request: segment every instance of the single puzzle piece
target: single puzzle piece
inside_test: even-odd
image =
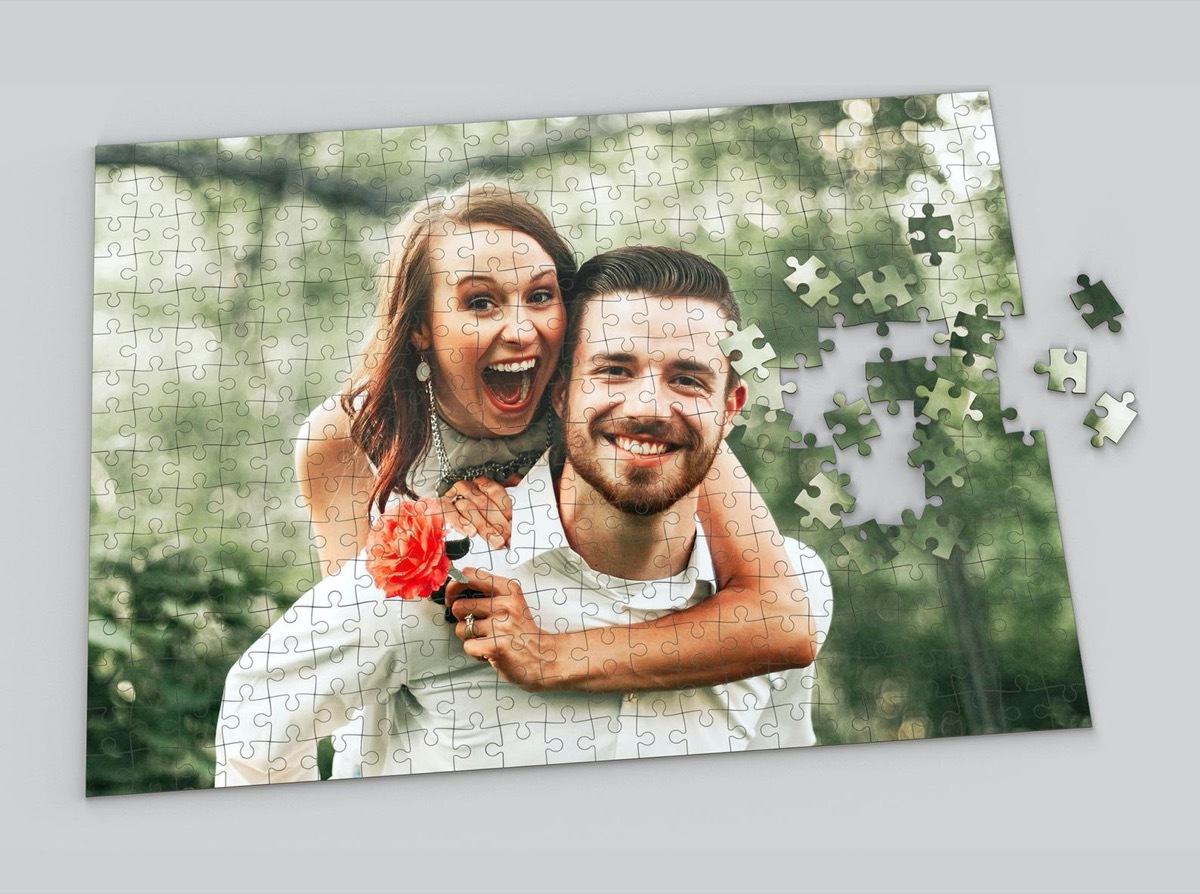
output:
[[[859,277],[858,282],[864,291],[853,296],[852,301],[859,306],[867,302],[876,315],[882,315],[893,309],[910,303],[912,299],[907,287],[916,284],[916,277],[911,274],[903,277],[896,266],[888,265],[875,272],[869,272]]]
[[[785,262],[795,271],[783,281],[798,297],[800,301],[810,308],[822,302],[835,306],[839,299],[832,293],[832,289],[840,284],[840,279],[814,254],[802,265],[793,257],[788,257]]]
[[[975,307],[974,312],[961,311],[956,314],[954,323],[945,334],[940,333],[933,336],[936,343],[943,344],[948,341],[952,354],[958,352],[967,366],[976,366],[978,357],[993,358],[997,342],[1004,338],[1002,324],[997,320],[992,320],[987,317],[987,305],[980,304]],[[994,369],[994,363],[989,366]]]
[[[943,432],[929,428],[917,428],[913,435],[919,446],[908,453],[909,463],[915,468],[923,468],[923,473],[929,483],[935,487],[948,480],[954,488],[962,487],[965,480],[959,473],[967,467],[967,460],[954,441]]]
[[[942,235],[943,232],[953,232],[953,221],[949,215],[933,216],[934,206],[930,204],[924,204],[922,210],[923,217],[910,217],[908,221],[908,232],[910,236],[910,246],[914,254],[928,254],[932,265],[939,266],[942,260],[941,252],[956,253],[957,249],[955,237]]]
[[[933,422],[954,429],[961,429],[967,417],[976,422],[982,421],[982,411],[971,408],[977,394],[963,385],[957,385],[939,376],[932,390],[924,386],[918,386],[916,390],[918,398],[922,398],[925,402],[917,412]]]
[[[895,527],[883,528],[874,520],[869,520],[847,531],[838,541],[841,550],[834,548],[835,562],[843,569],[855,567],[863,574],[872,574],[895,558],[900,553],[892,544],[893,537],[897,532]]]
[[[1134,420],[1139,415],[1137,411],[1132,409],[1131,405],[1136,398],[1134,393],[1126,391],[1119,401],[1106,391],[1096,402],[1096,409],[1088,413],[1084,421],[1085,426],[1094,429],[1096,433],[1091,439],[1091,445],[1100,449],[1106,439],[1114,443],[1119,442]],[[1108,412],[1102,416],[1095,411],[1102,409]]]
[[[878,425],[871,417],[870,408],[866,401],[861,399],[848,404],[846,396],[838,392],[834,398],[837,409],[824,413],[824,418],[833,433],[833,438],[840,449],[846,449],[852,445],[856,445],[861,456],[868,456],[871,452],[871,445],[866,442],[881,435]],[[840,425],[844,429],[840,432],[835,431]]]
[[[816,523],[830,529],[841,525],[840,514],[853,511],[856,499],[843,488],[850,483],[849,476],[842,474],[833,475],[822,472],[809,481],[805,488],[795,499],[794,504],[809,513],[798,521],[802,528],[812,528]],[[835,512],[835,507],[841,511]]]
[[[1065,383],[1068,379],[1074,383],[1070,393],[1079,394],[1086,393],[1087,381],[1087,352],[1080,350],[1071,351],[1059,348],[1050,348],[1049,353],[1049,363],[1037,362],[1033,368],[1035,373],[1048,375],[1047,390],[1063,393],[1067,392]],[[1067,359],[1068,354],[1072,356],[1072,360]]]
[[[917,399],[916,389],[921,386],[931,388],[938,377],[936,370],[927,368],[927,358],[921,357],[894,362],[892,348],[885,347],[880,350],[880,361],[869,361],[865,364],[869,400],[874,403],[886,402],[889,415],[899,414],[899,401],[913,401]],[[881,384],[871,384],[877,378]]]
[[[1115,333],[1121,330],[1121,322],[1115,318],[1123,313],[1123,310],[1103,281],[1099,281],[1092,285],[1087,274],[1082,274],[1077,277],[1077,282],[1083,289],[1070,295],[1071,300],[1089,326],[1094,329],[1102,323],[1107,323],[1109,330]]]
[[[756,324],[740,327],[734,321],[729,321],[726,328],[733,334],[719,340],[719,346],[730,360],[732,366],[741,375],[746,377],[751,371],[761,368],[767,361],[776,358],[775,351]],[[754,342],[762,340],[762,346],[756,346]]]
[[[950,558],[965,524],[963,519],[932,506],[927,506],[919,519],[912,510],[906,509],[902,514],[904,526],[910,530],[909,539],[919,548],[930,552],[935,556],[946,561]]]

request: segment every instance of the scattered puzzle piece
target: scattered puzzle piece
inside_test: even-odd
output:
[[[950,558],[965,524],[962,519],[928,505],[919,519],[912,510],[906,510],[901,514],[905,527],[909,529],[908,539],[921,549],[927,550],[937,557],[946,560]]]
[[[886,314],[889,310],[908,304],[912,299],[907,287],[916,283],[916,278],[911,275],[902,276],[894,265],[888,265],[875,272],[868,272],[857,279],[864,292],[854,295],[852,301],[859,305],[869,303],[873,312],[878,315]]]
[[[879,437],[881,433],[877,423],[872,419],[869,404],[861,399],[848,404],[846,396],[838,392],[833,399],[838,408],[825,413],[824,418],[833,433],[834,440],[841,450],[856,444],[859,454],[865,456],[870,454],[871,447],[867,440]],[[842,431],[836,431],[840,426]]]
[[[925,477],[931,485],[938,486],[948,479],[953,487],[962,487],[965,479],[959,474],[967,465],[967,460],[953,440],[940,431],[927,428],[918,428],[913,434],[919,446],[908,453],[909,463],[915,468],[923,468]]]
[[[883,529],[875,520],[869,520],[849,530],[837,541],[841,549],[834,548],[835,560],[840,568],[856,567],[862,574],[872,574],[897,556],[899,551],[891,544],[896,528]]]
[[[740,375],[745,376],[761,368],[767,361],[775,358],[776,354],[772,346],[768,343],[759,327],[753,323],[741,329],[736,323],[729,321],[728,328],[732,334],[720,340],[719,344],[721,349],[730,359],[732,366]],[[755,344],[756,341],[763,341],[761,346]]]
[[[1139,414],[1131,406],[1136,398],[1134,392],[1125,392],[1120,400],[1105,392],[1096,402],[1096,409],[1088,413],[1084,421],[1085,426],[1094,429],[1096,433],[1091,439],[1092,447],[1102,447],[1105,440],[1115,443],[1119,442],[1134,420]],[[1095,410],[1106,410],[1106,415],[1101,415]]]
[[[1049,363],[1038,362],[1034,366],[1035,373],[1048,375],[1047,390],[1066,393],[1065,381],[1070,380],[1073,384],[1071,392],[1077,394],[1086,393],[1087,381],[1087,352],[1080,350],[1070,351],[1059,348],[1050,348],[1049,353]],[[1073,359],[1067,360],[1069,354]]]
[[[839,514],[853,510],[856,499],[843,488],[850,483],[849,476],[842,474],[832,475],[822,472],[812,479],[801,493],[795,498],[795,504],[809,514],[800,519],[799,523],[802,528],[812,528],[816,523],[826,528],[833,528],[841,525]]]
[[[927,358],[915,358],[898,361],[892,360],[893,353],[890,348],[885,347],[880,350],[880,361],[868,361],[865,366],[868,383],[868,398],[872,403],[886,402],[889,415],[899,414],[899,401],[915,401],[917,397],[916,389],[920,387],[931,388],[937,379],[937,371],[927,367]]]
[[[961,429],[968,418],[976,422],[982,421],[982,411],[971,409],[976,397],[976,393],[961,385],[957,385],[939,376],[932,390],[924,386],[920,386],[916,389],[918,398],[923,398],[925,402],[918,412],[932,422],[939,423],[949,428]]]
[[[839,299],[831,291],[841,282],[817,256],[813,255],[802,265],[793,257],[788,257],[785,262],[795,271],[783,281],[807,307],[813,307],[822,302],[835,306]]]
[[[994,363],[977,363],[979,357],[983,357],[990,361],[994,356],[996,343],[1004,338],[1001,323],[997,320],[992,320],[987,317],[987,306],[979,303],[972,312],[960,311],[955,316],[954,325],[949,327],[948,333],[934,335],[934,341],[942,345],[948,341],[952,353],[957,352],[967,366],[974,366],[995,368]]]
[[[1076,308],[1082,312],[1083,318],[1092,329],[1106,322],[1110,331],[1117,332],[1121,329],[1121,322],[1115,318],[1122,314],[1123,310],[1103,281],[1099,281],[1093,285],[1086,274],[1082,274],[1077,277],[1077,283],[1084,288],[1080,291],[1071,293],[1070,297]]]

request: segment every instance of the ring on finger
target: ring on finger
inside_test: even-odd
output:
[[[476,619],[473,613],[469,613],[464,620],[465,620],[465,631],[467,638],[475,638],[477,635],[475,631],[475,623]]]

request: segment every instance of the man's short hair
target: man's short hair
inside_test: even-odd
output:
[[[647,297],[670,298],[690,297],[715,302],[724,317],[741,326],[740,309],[724,272],[706,259],[687,251],[665,247],[638,246],[617,249],[597,255],[584,263],[575,274],[569,292],[567,328],[563,346],[562,370],[569,377],[574,360],[574,352],[580,337],[581,322],[586,304],[592,297],[617,293],[644,293]],[[739,380],[731,366],[727,389],[733,389]]]

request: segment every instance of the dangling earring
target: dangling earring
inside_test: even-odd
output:
[[[422,355],[422,357],[416,369],[416,377],[419,382],[423,383],[428,382],[431,378],[431,367],[427,360]]]

